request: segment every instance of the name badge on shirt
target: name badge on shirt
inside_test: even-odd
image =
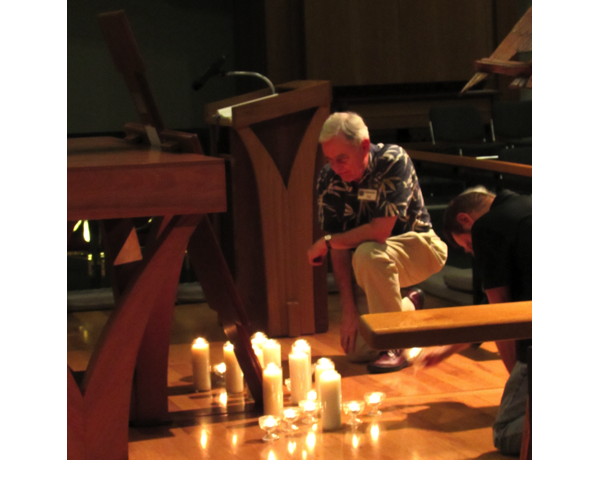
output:
[[[359,189],[358,194],[358,200],[371,201],[376,201],[377,199],[377,190],[373,189]]]

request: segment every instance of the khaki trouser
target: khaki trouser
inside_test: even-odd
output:
[[[509,455],[519,455],[521,446],[528,394],[528,369],[527,364],[517,361],[508,379],[503,392],[498,413],[495,421],[493,425],[493,436],[494,444],[501,453]]]
[[[442,269],[447,259],[447,246],[432,230],[426,233],[410,232],[388,238],[385,243],[365,242],[359,245],[354,252],[352,262],[356,282],[364,293],[364,299],[358,292],[357,303],[360,314],[414,310],[412,303],[407,299],[402,299],[401,288],[417,285]],[[358,334],[355,352],[349,356],[352,361],[370,360],[377,353],[366,346],[362,337]],[[366,298],[366,309],[364,302]]]

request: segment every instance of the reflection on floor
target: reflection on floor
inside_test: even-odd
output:
[[[280,433],[280,439],[266,444],[262,439],[264,433],[256,423],[262,411],[255,406],[247,391],[244,395],[227,395],[223,387],[216,384],[210,392],[196,393],[192,390],[190,346],[195,337],[204,336],[211,344],[211,364],[222,362],[222,345],[225,339],[213,311],[204,303],[177,305],[169,357],[169,399],[170,421],[160,426],[130,428],[129,459],[235,459],[239,460],[282,459],[512,459],[498,453],[493,447],[491,429],[507,374],[493,343],[486,343],[454,356],[437,367],[419,370],[411,367],[395,373],[372,375],[367,372],[365,365],[348,363],[338,343],[339,302],[337,294],[329,294],[329,332],[304,337],[311,345],[313,362],[320,357],[331,357],[342,377],[342,400],[362,400],[367,391],[383,391],[386,395],[380,416],[360,415],[362,422],[353,429],[348,424],[348,417],[344,416],[342,429],[324,433],[318,424],[312,425],[298,421],[298,430]],[[74,370],[83,370],[110,311],[88,311],[68,313],[68,362]],[[289,376],[287,357],[293,339],[281,338],[284,377]],[[285,391],[285,406],[290,405],[290,395]],[[436,307],[429,297],[425,307]]]

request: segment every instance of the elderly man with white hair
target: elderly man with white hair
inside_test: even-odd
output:
[[[378,352],[369,350],[357,333],[359,315],[364,312],[372,313],[413,310],[423,306],[423,292],[416,288],[402,298],[401,290],[419,284],[444,266],[447,258],[447,246],[433,230],[429,213],[426,208],[414,166],[406,151],[394,144],[371,144],[368,128],[361,117],[353,112],[333,113],[323,125],[319,141],[327,162],[320,172],[317,184],[318,204],[318,217],[325,236],[314,242],[308,250],[308,258],[312,265],[322,265],[328,252],[340,294],[342,312],[340,339],[343,348],[352,361],[369,361],[368,368],[371,373],[392,372],[403,368],[409,364],[401,350]],[[354,282],[363,290],[368,311],[359,311],[354,291]]]

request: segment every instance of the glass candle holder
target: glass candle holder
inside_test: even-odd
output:
[[[297,422],[300,417],[301,413],[300,407],[296,406],[286,407],[283,410],[283,421],[285,425],[285,431],[289,434],[293,433],[299,429],[295,422]]]
[[[362,401],[349,401],[343,403],[342,408],[345,414],[349,416],[348,425],[352,428],[356,427],[363,421],[357,417],[362,413],[366,404]]]
[[[262,439],[263,441],[267,442],[279,439],[279,435],[275,432],[280,423],[280,418],[276,416],[270,415],[266,415],[259,417],[259,427],[266,432]]]
[[[321,404],[319,401],[310,399],[312,400],[303,400],[299,402],[299,407],[302,413],[302,421],[307,424],[315,424],[318,420],[319,412],[321,408]]]
[[[380,407],[385,398],[385,393],[381,392],[367,392],[364,397],[368,410],[368,416],[377,416],[382,414]]]

